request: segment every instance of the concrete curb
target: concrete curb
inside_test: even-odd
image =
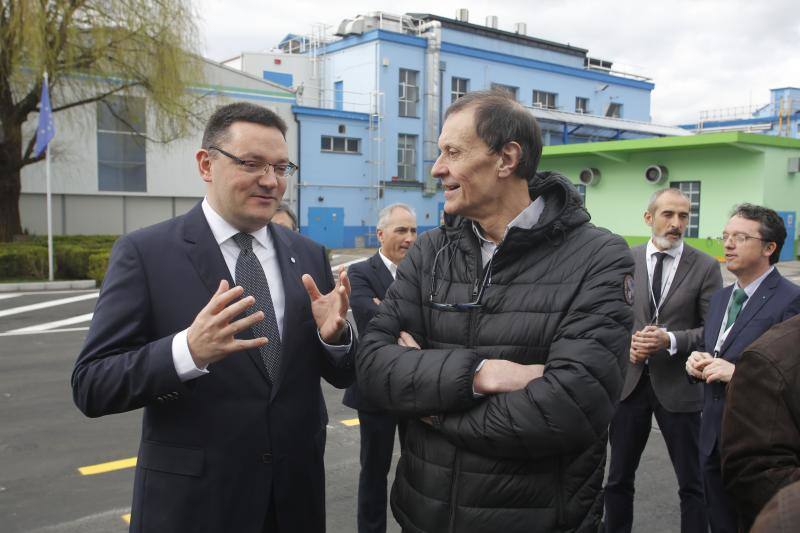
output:
[[[83,290],[96,288],[96,280],[66,280],[65,281],[39,282],[5,283],[0,283],[0,293],[30,291],[70,290]]]

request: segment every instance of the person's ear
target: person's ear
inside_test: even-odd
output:
[[[522,148],[516,141],[510,141],[503,146],[499,152],[500,159],[498,169],[498,176],[504,178],[515,175],[519,165],[522,153]]]
[[[212,181],[211,168],[211,157],[208,151],[201,148],[196,153],[196,159],[199,173],[201,177],[204,181],[209,183]]]

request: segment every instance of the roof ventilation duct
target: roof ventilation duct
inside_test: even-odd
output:
[[[525,22],[518,22],[514,24],[514,32],[517,34],[523,35],[527,35],[527,26]]]
[[[486,26],[493,29],[497,29],[498,27],[498,17],[494,15],[491,15],[486,17]]]
[[[459,8],[456,12],[456,20],[462,22],[469,22],[469,10],[465,8]]]

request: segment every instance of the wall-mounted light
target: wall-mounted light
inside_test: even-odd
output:
[[[585,168],[581,170],[579,175],[579,179],[581,183],[587,186],[593,186],[598,184],[601,178],[601,174],[599,170],[595,168]]]
[[[320,203],[324,202],[324,198],[323,196],[319,196],[317,199]]]

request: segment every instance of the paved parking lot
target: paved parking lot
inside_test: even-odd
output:
[[[137,453],[141,412],[134,412],[88,420],[73,406],[69,382],[72,366],[85,336],[97,296],[97,290],[20,293],[0,293],[0,529],[4,532],[119,532],[127,530],[125,519],[130,507],[134,459]],[[326,455],[327,483],[328,530],[332,532],[355,532],[355,496],[357,491],[359,434],[355,412],[341,405],[342,393],[324,383],[323,387],[330,415]],[[662,438],[656,429],[652,434],[640,468],[637,483],[636,530],[652,533],[676,531],[679,523],[677,489]],[[792,278],[800,282],[800,263],[789,263],[780,268]],[[334,256],[333,264],[358,259],[356,254]],[[390,518],[392,532],[400,531]]]

